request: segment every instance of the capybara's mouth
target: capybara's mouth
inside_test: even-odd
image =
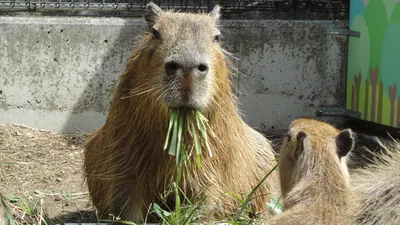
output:
[[[167,105],[171,108],[187,108],[196,109],[200,110],[206,107],[206,101],[204,101],[204,96],[200,95],[197,95],[186,90],[178,89],[180,90],[173,90],[167,91],[167,95],[164,95],[164,100]]]
[[[195,111],[199,110],[198,109],[193,107],[187,106],[182,106],[178,107],[168,107],[172,110],[175,110],[187,113]]]
[[[196,110],[201,110],[199,109],[203,108],[197,105],[193,102],[189,101],[179,101],[181,102],[177,102],[169,103],[167,101],[167,106],[168,104],[169,108],[175,108],[191,110],[195,109]]]

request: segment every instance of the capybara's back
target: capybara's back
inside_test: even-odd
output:
[[[179,13],[161,10],[156,4],[148,3],[145,17],[150,31],[144,34],[134,50],[116,88],[105,124],[89,137],[85,146],[84,169],[91,199],[102,218],[112,214],[126,220],[137,222],[143,221],[151,203],[161,201],[160,196],[169,191],[176,172],[175,158],[163,150],[171,108],[192,109],[201,111],[209,121],[209,144],[213,157],[208,156],[207,151],[203,151],[200,170],[193,166],[190,177],[183,174],[182,189],[191,197],[202,193],[206,198],[206,205],[199,210],[204,213],[204,221],[219,216],[228,216],[237,212],[240,204],[230,193],[246,197],[251,191],[273,167],[274,156],[270,142],[264,137],[246,124],[241,118],[231,84],[229,64],[226,54],[220,44],[219,15],[219,5],[208,14]],[[260,186],[252,201],[260,211],[265,210],[269,200],[273,174]],[[193,139],[184,137],[188,150],[193,148]]]
[[[386,146],[380,143],[384,150],[382,153],[376,155],[374,162],[363,168],[357,169],[351,173],[351,177],[354,190],[359,196],[361,201],[361,206],[359,213],[359,219],[358,224],[362,225],[389,224],[400,224],[400,143],[396,140],[392,145]]]

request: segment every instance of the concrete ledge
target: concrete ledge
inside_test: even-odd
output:
[[[105,120],[110,100],[110,91],[124,67],[137,35],[146,30],[144,19],[62,17],[5,17],[0,17],[0,115],[0,123],[17,123],[41,129],[66,132],[91,131],[100,126]],[[345,93],[347,56],[347,36],[327,35],[328,30],[335,28],[344,28],[344,23],[335,21],[303,21],[253,20],[246,21],[224,20],[221,25],[224,36],[222,40],[225,48],[241,60],[233,62],[239,70],[236,80],[242,110],[246,120],[250,125],[264,129],[285,129],[292,119],[302,116],[311,116],[318,107],[345,107]]]

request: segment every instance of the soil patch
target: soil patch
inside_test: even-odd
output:
[[[4,197],[14,199],[21,201],[24,199],[33,203],[38,203],[42,200],[41,206],[51,220],[57,221],[74,222],[94,222],[94,217],[93,208],[89,201],[86,185],[83,182],[82,166],[83,154],[83,143],[86,137],[86,134],[61,134],[53,132],[39,130],[17,125],[0,125],[0,192]]]

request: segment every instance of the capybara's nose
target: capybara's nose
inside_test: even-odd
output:
[[[168,76],[175,76],[179,75],[180,71],[178,70],[182,70],[182,72],[193,73],[197,76],[204,76],[208,73],[209,69],[209,66],[205,63],[187,63],[187,65],[179,63],[175,61],[170,61],[165,63],[165,70]]]

